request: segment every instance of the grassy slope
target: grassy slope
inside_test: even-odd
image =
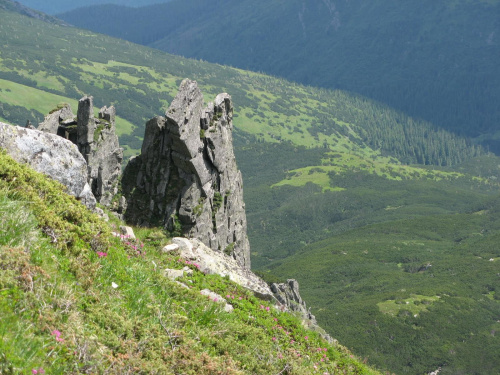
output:
[[[337,2],[314,0],[305,3],[297,0],[284,1],[248,0],[239,1],[221,0],[214,4],[200,0],[177,0],[170,3],[134,10],[116,9],[116,18],[110,22],[100,22],[99,15],[103,12],[99,8],[80,10],[61,16],[76,25],[155,47],[172,53],[252,70],[265,72],[310,85],[332,88],[341,88],[380,100],[415,116],[456,131],[474,136],[487,132],[491,134],[498,130],[499,111],[497,105],[500,84],[497,63],[500,50],[497,36],[499,32],[498,17],[500,5],[499,1],[438,1],[426,0],[418,3],[382,0]],[[227,35],[234,36],[225,39],[223,49],[220,44],[221,38]],[[155,28],[146,26],[154,23]]]
[[[193,265],[194,276],[181,280],[191,286],[185,290],[161,274],[164,268],[181,268],[186,265],[173,256],[159,251],[167,239],[160,229],[138,230],[139,240],[120,239],[110,235],[112,229],[120,223],[107,224],[86,210],[82,204],[62,192],[62,186],[17,163],[0,151],[0,267],[3,271],[0,275],[0,374],[22,374],[41,369],[50,374],[89,373],[193,374],[267,374],[282,371],[289,374],[309,374],[318,371],[325,373],[374,374],[378,373],[360,364],[344,347],[326,344],[317,334],[304,330],[299,320],[274,308],[266,309],[267,303],[256,299],[247,291],[221,277],[201,274]],[[224,312],[222,306],[199,294],[204,287],[228,297],[235,310],[229,314]]]

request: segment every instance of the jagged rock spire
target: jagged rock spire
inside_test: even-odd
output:
[[[232,126],[233,108],[231,98],[228,94],[220,94],[204,109],[203,104],[203,96],[195,81],[185,80],[181,83],[179,91],[166,113],[166,117],[155,117],[146,124],[145,136],[140,155],[130,161],[125,170],[122,185],[128,204],[125,219],[139,225],[161,225],[184,236],[196,238],[214,250],[222,251],[233,256],[243,266],[250,268],[249,244],[246,231],[246,218],[241,173],[237,168],[232,145]]]
[[[79,100],[77,116],[74,115],[69,104],[65,104],[59,109],[46,116],[45,121],[38,125],[39,130],[49,133],[56,134],[69,140],[78,146],[80,152],[87,163],[88,182],[94,195],[98,202],[108,207],[112,206],[112,202],[118,191],[119,180],[121,176],[121,163],[123,159],[123,150],[119,145],[118,138],[115,133],[115,121],[116,111],[114,107],[103,107],[99,113],[99,118],[94,117],[93,96],[85,96]]]

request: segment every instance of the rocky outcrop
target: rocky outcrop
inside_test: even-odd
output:
[[[220,252],[212,250],[198,240],[179,237],[172,238],[172,243],[164,247],[163,251],[173,253],[177,255],[188,264],[194,265],[202,272],[206,274],[217,274],[223,277],[227,277],[232,281],[247,289],[251,290],[257,298],[273,302],[279,310],[293,312],[300,316],[304,325],[309,329],[317,331],[327,340],[333,342],[332,338],[320,327],[318,326],[315,318],[307,308],[299,293],[299,285],[297,281],[290,279],[286,283],[272,284],[271,287],[263,280],[252,272],[247,268],[243,267],[234,259]],[[185,269],[183,270],[165,270],[168,277],[184,275]]]
[[[302,299],[299,292],[299,283],[293,279],[288,279],[286,283],[273,283],[270,288],[274,296],[280,304],[286,306],[288,310],[296,313],[302,317],[302,321],[305,326],[321,334],[324,339],[330,342],[334,341],[317,323],[315,316],[311,314],[310,309],[307,309],[306,303]]]
[[[267,283],[260,278],[233,258],[223,253],[211,249],[198,240],[179,237],[172,238],[172,245],[167,245],[164,249],[165,252],[174,252],[183,259],[197,265],[202,272],[206,274],[217,274],[223,277],[227,277],[232,281],[252,291],[259,298],[271,301],[275,300],[272,292]]]
[[[21,163],[27,163],[35,170],[44,174],[60,182],[67,187],[68,193],[80,200],[88,207],[92,209],[96,206],[96,201],[87,182],[87,164],[76,146],[71,142],[56,135],[34,130],[6,124],[0,122],[0,147],[6,150],[9,155],[17,161]]]
[[[278,301],[282,304],[286,306],[292,311],[299,313],[315,324],[316,324],[315,317],[310,312],[307,308],[305,303],[302,299],[299,293],[299,285],[297,281],[293,279],[288,279],[286,283],[275,283],[271,284],[271,290]]]
[[[69,104],[65,104],[57,110],[46,116],[44,122],[40,123],[38,129],[42,131],[58,135],[69,140],[77,145],[88,165],[87,180],[97,201],[102,204],[109,207],[118,192],[118,186],[121,173],[121,163],[123,159],[123,150],[119,147],[118,138],[115,133],[115,120],[116,112],[114,107],[103,107],[99,113],[99,118],[94,117],[93,98],[86,96],[79,100],[77,116],[74,115]]]
[[[165,117],[155,117],[146,124],[145,134],[140,156],[131,159],[125,170],[122,183],[123,192],[127,199],[128,207],[125,216],[126,220],[139,225],[162,225],[171,231],[187,237],[198,239],[212,249],[223,252],[230,255],[245,267],[250,268],[249,244],[246,232],[246,220],[241,173],[237,168],[232,145],[232,128],[233,106],[229,94],[220,94],[205,108],[202,94],[195,81],[185,80],[181,83],[179,92],[167,111]]]

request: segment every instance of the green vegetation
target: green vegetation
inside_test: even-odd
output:
[[[254,73],[173,56],[89,32],[48,24],[0,10],[0,80],[0,118],[22,124],[31,116],[42,116],[62,101],[72,104],[84,94],[93,94],[97,106],[113,104],[126,121],[117,124],[128,157],[139,152],[146,119],[165,110],[183,78],[197,79],[208,101],[220,92],[229,92],[234,100],[235,152],[242,173],[253,264],[268,280],[299,279],[303,296],[326,330],[371,363],[397,373],[426,373],[443,366],[443,373],[498,373],[498,368],[498,281],[498,239],[497,200],[500,177],[499,159],[463,139],[369,100],[343,92],[317,89]],[[106,234],[110,230],[93,223],[104,234],[95,239],[94,229],[82,229],[85,241],[72,236],[65,222],[42,224],[64,214],[76,221],[80,213],[46,212],[40,218],[32,207],[40,228],[54,228],[54,238],[62,238],[70,264],[51,250],[42,249],[56,258],[41,257],[45,263],[34,263],[44,269],[59,266],[71,274],[96,276],[91,291],[107,310],[124,316],[122,328],[116,327],[116,315],[100,317],[104,308],[80,287],[87,284],[85,276],[72,276],[79,285],[62,285],[86,305],[73,305],[78,311],[95,309],[89,316],[90,328],[76,319],[75,337],[88,337],[89,353],[108,365],[128,358],[139,361],[139,352],[150,342],[176,346],[176,330],[186,328],[183,339],[189,351],[174,360],[185,365],[202,361],[197,339],[224,354],[211,335],[222,326],[190,330],[182,323],[197,319],[186,311],[204,313],[199,302],[185,301],[169,304],[180,292],[157,275],[149,277],[153,262],[164,269],[173,263],[156,249],[166,240],[155,231],[138,235],[146,247],[146,255],[138,257]],[[174,317],[169,335],[158,323],[158,315],[150,315],[142,326],[159,335],[157,342],[134,324],[129,304],[158,306],[173,306],[171,312]],[[17,333],[9,333],[16,353],[35,353]],[[394,308],[401,300],[410,303],[393,315],[383,313],[379,307]],[[415,305],[413,296],[441,297],[429,306],[423,299]],[[39,196],[35,188],[29,197],[8,199],[36,203]],[[110,248],[106,259],[96,258],[92,243],[95,248]],[[15,327],[19,319],[10,306],[8,327]],[[130,284],[125,291],[109,288],[110,282]],[[93,340],[108,329],[110,339],[104,343]],[[90,269],[80,270],[74,257],[82,257]],[[426,309],[414,314],[412,308],[424,305]],[[97,348],[102,344],[111,350],[101,353]],[[226,360],[218,356],[216,369]],[[229,331],[220,335],[227,344]],[[177,372],[186,373],[197,370],[184,368]],[[64,306],[62,302],[56,301],[50,306]]]
[[[326,153],[330,148],[347,153],[355,153],[364,158],[375,158],[391,156],[406,164],[415,163],[438,165],[453,165],[479,155],[485,151],[468,143],[465,139],[437,129],[431,124],[413,119],[370,100],[338,91],[330,91],[302,86],[279,79],[226,67],[180,58],[90,32],[45,23],[1,10],[0,38],[7,47],[0,51],[0,78],[24,87],[58,95],[48,107],[62,101],[73,102],[85,93],[94,95],[96,108],[104,104],[116,104],[118,113],[129,122],[124,130],[122,123],[117,123],[121,144],[128,146],[127,157],[140,148],[146,119],[165,109],[175,94],[181,79],[187,77],[197,80],[206,96],[210,98],[221,92],[230,92],[235,102],[235,126],[237,131],[254,135],[256,140],[270,142],[288,142],[309,147],[324,147]],[[19,100],[23,95],[0,95],[0,101],[10,105],[24,106]],[[0,117],[22,124],[27,121],[4,113]],[[39,104],[34,103],[25,107],[44,113]],[[32,33],[25,23],[44,32]],[[28,92],[26,97],[35,97],[35,92]],[[46,53],[55,49],[55,53]]]
[[[271,373],[310,374],[317,370],[323,373],[378,374],[356,360],[343,346],[327,344],[318,334],[304,329],[299,319],[285,313],[256,298],[248,291],[217,275],[205,275],[187,261],[194,274],[179,280],[190,287],[183,288],[163,275],[164,268],[184,268],[187,263],[172,255],[160,252],[167,239],[160,229],[135,229],[139,240],[121,239],[110,234],[119,223],[114,219],[110,225],[89,212],[82,204],[64,193],[62,185],[46,178],[0,152],[0,294],[0,370],[1,374],[51,373],[99,373],[122,374],[124,370],[135,373],[162,374],[267,374]],[[205,287],[224,296],[235,310],[227,314],[221,304],[200,294]]]
[[[500,97],[500,72],[497,62],[500,50],[498,17],[500,6],[499,0],[482,1],[428,0],[413,2],[373,0],[368,3],[360,0],[339,2],[325,1],[304,2],[295,0],[270,2],[265,0],[218,1],[215,7],[203,0],[179,0],[136,9],[91,7],[64,14],[62,18],[75,25],[160,49],[174,54],[266,73],[309,85],[344,90],[366,96],[460,134],[476,137],[483,134],[492,134],[499,130],[500,110],[497,104]],[[498,152],[500,141],[488,139],[485,143]],[[100,14],[113,12],[114,18],[102,23]],[[219,41],[227,35],[224,51],[219,48]],[[386,138],[375,130],[376,140]],[[406,150],[412,143],[402,145]],[[385,121],[383,114],[378,120]]]
[[[496,373],[500,365],[497,354],[500,349],[500,341],[496,333],[499,328],[500,300],[497,295],[500,287],[497,259],[500,254],[497,244],[500,237],[500,201],[498,196],[484,202],[473,204],[468,213],[437,214],[389,221],[352,230],[306,246],[294,255],[271,265],[271,272],[279,278],[294,276],[300,281],[302,295],[310,305],[320,324],[335,337],[374,364],[387,367],[399,374],[416,374],[427,373],[442,366],[442,374],[456,374],[462,369],[468,373],[487,374]],[[403,208],[393,207],[389,212],[397,211]]]

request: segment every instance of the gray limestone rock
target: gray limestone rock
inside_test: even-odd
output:
[[[96,129],[96,122],[94,118],[93,103],[93,97],[85,96],[79,100],[77,116],[77,144],[80,151],[84,157],[91,151],[87,149],[89,144],[93,143],[94,139],[94,132]]]
[[[39,131],[0,123],[0,147],[6,150],[8,154],[18,162],[29,164],[32,168],[60,182],[67,187],[68,193],[79,199],[89,208],[95,208],[96,201],[87,182],[87,166],[82,156],[75,145],[69,141],[54,134]]]
[[[198,239],[214,250],[224,252],[230,255],[245,267],[250,267],[249,243],[246,232],[246,221],[242,177],[237,167],[232,145],[232,126],[233,108],[231,98],[228,94],[219,94],[214,101],[204,108],[203,96],[195,81],[185,80],[180,85],[179,93],[172,102],[164,117],[153,118],[146,124],[145,135],[140,156],[131,159],[125,170],[122,182],[123,191],[127,199],[128,207],[124,218],[137,225],[161,225],[173,232]]]
[[[163,252],[172,252],[179,255],[180,258],[193,264],[202,272],[206,274],[217,274],[224,277],[228,277],[232,281],[250,290],[259,298],[271,301],[275,301],[272,291],[266,283],[256,275],[233,258],[221,252],[212,250],[197,239],[190,239],[179,237],[173,237],[171,245],[165,246]]]
[[[77,117],[74,115],[68,103],[60,109],[49,114],[39,126],[38,130],[58,135],[75,143],[88,164],[88,182],[97,201],[106,206],[110,207],[118,191],[118,186],[121,175],[121,163],[123,159],[123,150],[119,147],[118,138],[115,133],[115,123],[116,111],[114,107],[103,107],[99,113],[99,119],[94,118],[93,96],[80,98]],[[125,202],[116,202],[117,210],[121,204],[125,205]]]

